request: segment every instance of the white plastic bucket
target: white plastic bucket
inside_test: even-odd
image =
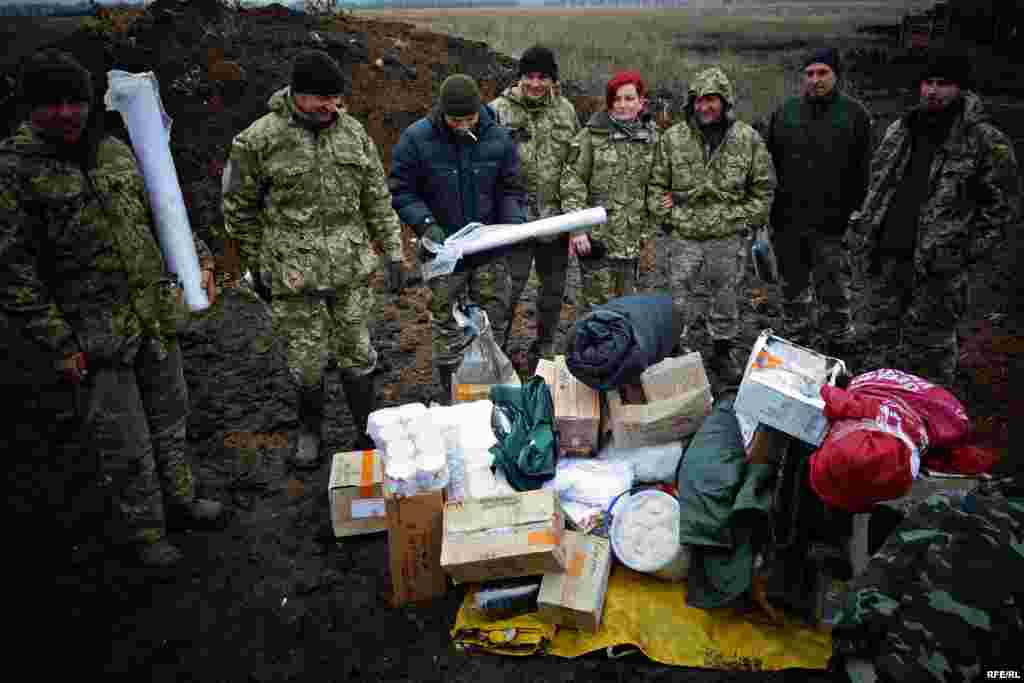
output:
[[[626,566],[636,571],[649,574],[668,581],[682,581],[687,577],[689,566],[689,549],[679,543],[680,523],[680,511],[678,500],[673,496],[658,489],[647,489],[625,496],[614,505],[611,530],[609,536],[615,556]]]

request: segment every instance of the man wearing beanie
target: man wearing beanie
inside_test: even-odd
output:
[[[519,80],[490,104],[496,111],[499,124],[509,130],[518,146],[522,175],[526,186],[528,221],[562,213],[559,188],[562,173],[567,160],[571,143],[580,127],[573,104],[556,92],[558,69],[553,52],[544,46],[534,46],[525,51],[519,62]],[[531,268],[535,266],[540,284],[537,302],[537,339],[530,348],[530,366],[539,358],[552,356],[564,292],[569,255],[569,234],[528,242],[510,251],[507,259],[509,280],[505,335],[501,342],[504,347],[508,347],[517,304],[529,278]]]
[[[254,274],[260,294],[269,300],[275,333],[286,339],[287,359],[298,396],[300,427],[293,459],[297,468],[314,468],[320,463],[320,439],[325,406],[327,369],[337,367],[354,424],[356,449],[372,448],[366,433],[367,418],[377,402],[374,382],[377,354],[371,342],[367,322],[377,303],[369,280],[384,265],[389,293],[398,294],[403,284],[400,231],[376,145],[357,120],[345,113],[340,103],[347,79],[338,64],[325,52],[309,49],[294,59],[291,84],[278,90],[267,100],[270,111],[234,138],[223,178],[223,237],[237,241],[242,268]],[[370,243],[378,242],[386,257],[381,265]]]
[[[803,59],[801,95],[786,100],[771,116],[765,129],[765,141],[773,158],[779,182],[771,212],[775,248],[783,280],[785,337],[840,358],[850,352],[849,263],[841,241],[851,213],[859,208],[866,191],[872,147],[872,120],[865,106],[841,90],[837,83],[841,73],[838,51],[823,47]]]
[[[393,195],[393,205],[403,222],[411,226],[421,239],[420,259],[432,259],[434,254],[422,246],[423,239],[438,244],[469,223],[498,224],[518,224],[524,221],[524,194],[516,145],[507,131],[496,124],[492,109],[482,104],[479,88],[470,76],[454,73],[442,83],[437,104],[432,112],[404,130],[393,152],[389,182]],[[439,376],[443,403],[448,404],[452,397],[452,376],[472,338],[453,318],[452,307],[471,299],[484,306],[492,323],[498,325],[503,318],[496,300],[495,266],[502,266],[493,253],[463,259],[453,274],[430,279],[433,360]]]
[[[102,131],[102,111],[94,96],[91,75],[68,53],[53,50],[36,53],[23,64],[18,95],[29,119],[0,144],[0,318],[17,336],[24,355],[7,358],[15,367],[37,363],[30,399],[22,400],[20,419],[8,416],[7,423],[40,426],[43,445],[22,468],[18,449],[9,450],[8,470],[24,478],[18,492],[40,492],[35,519],[68,519],[76,499],[96,484],[97,474],[110,483],[121,516],[117,540],[131,546],[144,566],[163,568],[177,563],[183,555],[166,537],[168,525],[190,526],[218,519],[222,505],[196,497],[196,482],[187,457],[186,430],[188,400],[176,323],[187,315],[179,288],[167,276],[167,266],[158,244],[144,182],[131,147]],[[214,300],[212,255],[204,243],[195,237],[209,300]],[[68,510],[46,510],[47,499],[62,500]],[[67,538],[71,529],[57,528],[52,536]]]
[[[993,125],[981,100],[970,88],[970,67],[966,55],[940,51],[930,56],[917,82],[920,102],[890,125],[872,160],[870,183],[862,207],[848,227],[846,241],[852,261],[855,289],[864,289],[857,324],[858,335],[875,350],[866,366],[900,368],[953,390],[958,360],[957,326],[967,307],[968,271],[989,260],[1006,239],[1006,229],[1020,219],[1020,188],[1017,163],[1010,139]]]

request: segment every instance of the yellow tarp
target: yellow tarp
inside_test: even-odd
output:
[[[824,669],[831,654],[830,634],[787,615],[783,624],[773,624],[759,612],[745,612],[733,609],[704,610],[685,606],[686,584],[664,582],[616,564],[611,573],[600,631],[595,634],[569,629],[558,629],[546,649],[549,654],[569,658],[614,646],[636,646],[650,659],[663,664],[720,669],[775,670],[790,668]],[[488,622],[478,619],[468,609],[475,591],[470,590],[457,617],[452,635],[456,643],[478,645],[481,649],[502,654],[531,654],[544,650],[542,642],[550,637],[546,633],[538,637],[546,625],[532,614],[505,621]],[[464,636],[483,628],[485,633],[520,636],[520,630],[527,641],[510,652],[502,652],[506,647],[475,637],[470,644]]]

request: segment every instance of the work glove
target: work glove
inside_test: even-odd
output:
[[[443,228],[437,224],[431,223],[420,235],[420,240],[418,253],[420,260],[425,262],[434,258],[435,254],[424,248],[423,243],[423,239],[428,239],[437,244],[442,244],[445,240],[445,233]]]
[[[63,382],[73,385],[79,385],[88,374],[86,355],[84,352],[76,352],[66,355],[58,364],[58,368]]]
[[[683,206],[687,203],[688,199],[688,194],[684,192],[672,192],[671,195],[674,207]]]
[[[387,289],[390,294],[399,294],[404,289],[405,283],[405,273],[401,259],[389,259],[385,262],[387,281]]]

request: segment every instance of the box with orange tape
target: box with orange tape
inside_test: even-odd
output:
[[[511,495],[447,502],[444,511],[444,531],[441,554],[441,568],[458,582],[478,582],[565,571],[565,556],[562,544],[564,533],[564,514],[555,490],[534,490]]]
[[[383,469],[382,460],[377,450],[334,453],[328,488],[333,529],[336,537],[344,537],[387,531],[385,500],[383,488]]]
[[[544,575],[537,601],[539,618],[545,622],[595,633],[600,626],[611,567],[611,550],[609,541],[603,538],[567,530],[563,540],[563,547],[566,557],[566,568],[564,573],[549,573]]]

